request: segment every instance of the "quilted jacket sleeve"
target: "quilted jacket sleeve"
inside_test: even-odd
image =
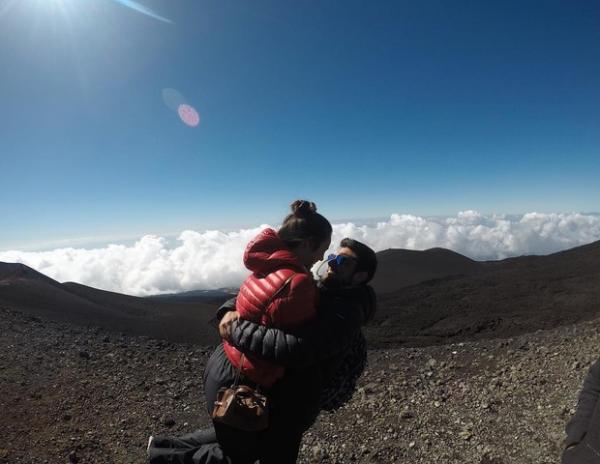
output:
[[[337,305],[325,311],[321,312],[317,318],[293,333],[243,320],[236,321],[233,325],[230,343],[243,352],[286,366],[303,367],[334,356],[348,348],[364,323],[364,311],[357,305],[342,306]]]
[[[307,274],[299,273],[293,276],[289,284],[289,289],[284,296],[275,298],[267,310],[273,327],[291,329],[299,326],[314,318],[316,314],[317,294],[316,286],[311,276]]]

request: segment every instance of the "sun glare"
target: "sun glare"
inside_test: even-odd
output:
[[[66,2],[67,4],[68,0],[38,0],[38,3],[41,3],[52,8],[57,8],[62,9],[66,7]]]
[[[36,11],[43,12],[46,14],[57,14],[63,17],[66,17],[69,9],[72,9],[73,5],[73,0],[33,0]]]

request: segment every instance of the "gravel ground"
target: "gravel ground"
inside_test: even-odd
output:
[[[369,351],[369,366],[351,403],[335,413],[325,413],[305,436],[299,463],[437,463],[518,464],[558,463],[566,423],[574,412],[578,393],[589,366],[600,355],[600,325],[597,320],[506,339],[494,339],[419,348],[401,348]],[[115,334],[98,329],[76,327],[29,317],[7,308],[0,308],[0,432],[0,463],[144,463],[147,438],[150,434],[181,434],[209,424],[203,400],[202,373],[212,347],[193,346]]]

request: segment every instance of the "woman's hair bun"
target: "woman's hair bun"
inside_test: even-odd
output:
[[[317,212],[317,208],[315,203],[303,200],[296,200],[291,204],[291,208],[293,215],[300,218],[304,218]]]
[[[292,212],[285,217],[282,224],[277,233],[280,239],[293,250],[302,243],[306,242],[310,244],[312,250],[316,251],[322,243],[330,240],[332,232],[332,227],[327,219],[317,212],[317,208],[315,203],[303,200],[296,200],[290,206]]]

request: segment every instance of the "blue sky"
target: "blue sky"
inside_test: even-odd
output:
[[[469,209],[500,213],[598,211],[600,160],[600,4],[595,1],[444,2],[440,1],[342,2],[142,0],[136,3],[170,22],[162,21],[113,0],[0,0],[0,249],[86,237],[95,238],[175,233],[184,229],[238,228],[279,221],[294,198],[311,198],[330,219],[388,216],[392,213],[443,215]],[[174,88],[199,111],[201,123],[188,128],[161,99],[164,88]]]

